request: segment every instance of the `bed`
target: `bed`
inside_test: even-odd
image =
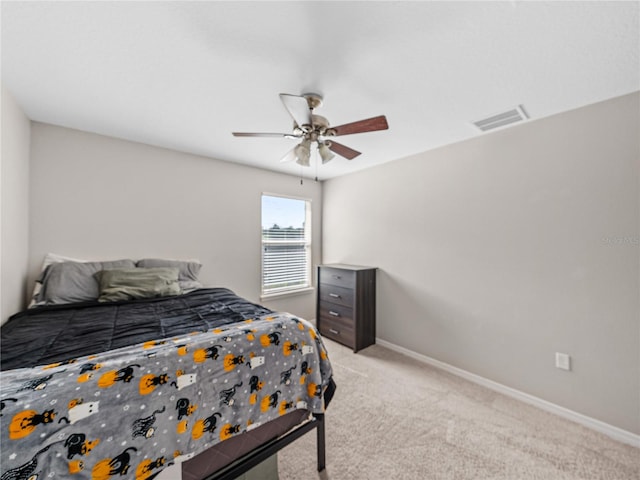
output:
[[[104,480],[111,478],[151,479],[171,465],[182,464],[183,478],[234,478],[309,430],[318,430],[318,469],[324,469],[324,412],[335,390],[330,363],[321,338],[309,322],[286,313],[277,313],[245,300],[226,288],[199,288],[190,292],[150,298],[129,298],[42,305],[14,315],[2,328],[0,404],[2,480],[57,478]]]

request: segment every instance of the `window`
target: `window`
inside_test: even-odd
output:
[[[311,269],[311,262],[310,201],[306,200],[270,195],[262,195],[262,294],[267,295],[283,293],[302,289],[310,287]]]

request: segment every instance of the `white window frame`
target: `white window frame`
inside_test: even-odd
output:
[[[261,299],[298,294],[313,291],[312,280],[312,231],[311,227],[312,221],[312,200],[308,198],[279,194],[267,192],[263,192],[260,197],[261,201],[260,207],[261,215],[260,229],[261,247]],[[300,241],[274,240],[265,240],[263,236],[262,225],[262,200],[263,196],[276,197],[305,202],[305,217],[304,240]],[[304,245],[306,261],[305,270],[305,280],[303,285],[288,286],[277,288],[265,288],[265,246],[272,245],[300,245]]]

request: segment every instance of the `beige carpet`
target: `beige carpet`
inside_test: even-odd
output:
[[[326,416],[327,446],[327,470],[319,475],[316,470],[315,432],[306,435],[281,451],[278,456],[279,480],[340,480],[481,479],[504,480],[537,479],[543,480],[640,479],[640,450],[613,440],[602,434],[459,378],[377,345],[357,353],[326,339],[338,389]]]

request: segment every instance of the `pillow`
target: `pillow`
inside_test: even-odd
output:
[[[77,259],[63,256],[52,253],[47,253],[44,260],[41,268],[39,277],[36,279],[30,303],[29,302],[28,308],[32,308],[39,305],[38,300],[39,295],[42,288],[41,278],[44,272],[48,266],[54,263],[59,263],[67,261],[78,262],[84,262],[84,260]]]
[[[90,301],[98,299],[100,292],[98,280],[94,277],[96,273],[103,270],[122,268],[135,268],[135,263],[130,259],[102,262],[60,262],[49,265],[40,278],[42,288],[37,298],[37,305],[51,305]]]
[[[126,268],[122,269],[104,270],[95,275],[99,278],[100,292],[99,301],[103,302],[168,296],[182,293],[178,282],[179,268]]]
[[[167,268],[178,268],[179,272],[178,282],[183,292],[188,292],[202,287],[202,285],[197,278],[202,265],[198,260],[174,260],[150,258],[140,260],[136,263],[137,267],[148,268],[156,268],[160,267]]]

